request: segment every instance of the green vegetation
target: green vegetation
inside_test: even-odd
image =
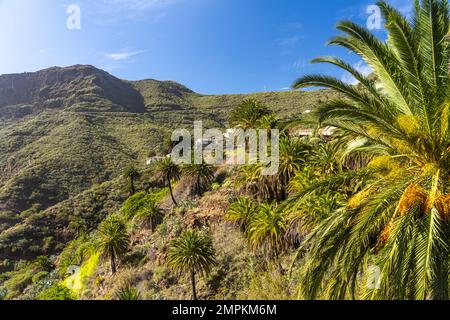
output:
[[[155,230],[158,219],[162,217],[163,213],[156,203],[152,198],[151,200],[147,201],[143,207],[137,213],[134,218],[137,222],[145,225],[149,225],[150,228],[153,233]]]
[[[195,278],[196,274],[206,275],[210,273],[212,265],[215,265],[215,251],[211,239],[207,236],[196,231],[188,230],[178,239],[174,240],[171,244],[168,254],[168,263],[171,268],[176,271],[182,273],[186,272],[190,274],[191,280],[193,299],[197,300],[196,280]]]
[[[163,177],[164,183],[169,189],[170,195],[172,200],[175,207],[179,206],[178,205],[177,201],[175,199],[173,192],[172,181],[177,181],[180,177],[180,167],[175,164],[174,164],[170,158],[166,158],[162,160],[160,160],[157,164],[157,172]]]
[[[124,176],[129,183],[129,187],[131,195],[133,195],[136,193],[135,184],[135,180],[139,178],[140,176],[140,174],[138,170],[132,165],[128,167],[127,167],[124,172]]]
[[[137,300],[142,300],[142,296],[141,295],[137,289],[133,287],[127,286],[127,287],[123,289],[118,293],[117,294],[117,299],[120,300],[130,300],[128,301]]]
[[[38,296],[38,300],[74,300],[71,290],[64,286],[59,284],[53,284],[51,287],[45,290]]]
[[[253,200],[247,197],[240,197],[232,204],[230,206],[225,216],[226,219],[235,223],[240,227],[243,232],[246,232],[249,225],[252,220],[256,214],[258,210],[258,206],[254,202]]]
[[[269,115],[270,113],[269,109],[259,101],[253,98],[250,98],[245,100],[236,108],[232,111],[229,122],[231,126],[238,128],[247,129],[253,128],[260,127],[261,122],[263,117]]]
[[[152,194],[149,194],[145,192],[141,192],[131,196],[125,201],[121,210],[123,214],[125,219],[128,221],[132,220],[136,215],[146,207],[149,203],[154,202],[154,198]]]
[[[26,288],[32,286],[41,287],[42,282],[44,282],[48,279],[50,279],[50,273],[54,267],[53,262],[46,257],[41,256],[33,261],[19,263],[15,266],[14,270],[0,275],[0,291],[2,293],[4,299],[14,299],[20,296]]]
[[[201,196],[203,190],[211,185],[211,183],[214,177],[214,170],[212,166],[208,165],[204,162],[200,164],[195,164],[185,165],[182,169],[183,174],[193,179],[195,187],[195,195]]]
[[[334,38],[331,42],[357,53],[373,67],[377,82],[372,81],[344,62],[330,58],[319,58],[316,62],[332,63],[353,74],[360,83],[360,88],[354,88],[332,78],[321,76],[307,76],[296,81],[295,88],[314,86],[330,87],[342,93],[345,99],[333,101],[320,107],[318,112],[322,124],[335,126],[356,137],[364,138],[367,145],[366,150],[371,153],[378,164],[359,170],[350,171],[327,180],[342,178],[346,175],[365,176],[361,190],[348,205],[321,222],[308,236],[303,247],[309,247],[305,262],[301,293],[306,298],[324,297],[337,299],[361,295],[371,298],[394,299],[449,299],[449,263],[448,236],[450,229],[447,217],[449,206],[449,155],[450,137],[448,129],[450,92],[449,62],[449,1],[423,1],[416,11],[413,23],[408,22],[398,11],[384,2],[378,2],[384,16],[389,37],[387,45],[359,26],[346,20],[337,26],[345,35]],[[372,264],[380,269],[381,291],[359,287],[360,273],[367,274]]]
[[[129,194],[129,180],[127,187],[122,189],[123,182],[118,180],[130,163],[145,176],[135,180],[136,191],[147,190],[153,185],[143,167],[149,157],[166,155],[168,150],[165,143],[174,128],[191,128],[194,120],[203,120],[205,127],[224,127],[227,123],[230,113],[248,95],[202,96],[176,83],[148,80],[133,82],[121,81],[102,71],[90,66],[75,66],[66,68],[52,68],[35,73],[23,74],[13,81],[19,86],[30,86],[30,91],[17,93],[24,99],[28,99],[26,106],[14,101],[17,97],[9,97],[14,105],[0,106],[0,136],[5,138],[0,140],[0,261],[7,259],[11,261],[34,258],[40,255],[60,254],[66,244],[86,228],[91,232],[106,215],[115,212]],[[252,94],[251,97],[260,100],[284,118],[312,108],[320,101],[329,101],[336,93],[328,92],[273,92]],[[46,90],[51,87],[51,101],[34,95],[43,88],[42,79],[47,79]],[[10,83],[7,74],[4,83]],[[74,206],[77,212],[71,212]]]
[[[115,216],[110,216],[101,223],[98,230],[98,244],[99,250],[103,256],[110,259],[111,267],[111,271],[114,275],[117,270],[117,259],[119,259],[126,253],[129,248],[129,236],[126,230],[126,227],[122,220]]]
[[[268,255],[270,255],[279,261],[279,255],[285,245],[285,233],[286,227],[282,212],[278,211],[273,205],[263,204],[257,212],[257,213],[251,220],[247,232],[247,238],[252,248],[262,250]],[[282,270],[281,264],[279,269]]]
[[[76,254],[80,262],[79,265],[81,265],[79,269],[74,272],[73,274],[68,276],[64,274],[62,275],[66,277],[63,282],[66,287],[70,288],[72,295],[77,298],[83,296],[84,292],[89,292],[90,286],[99,266],[100,254],[96,252],[96,248],[94,243],[88,240],[81,241]],[[65,270],[67,273],[68,269]]]
[[[0,143],[0,299],[108,299],[131,300],[164,299],[415,299],[449,299],[450,169],[450,82],[449,69],[450,21],[448,0],[418,1],[414,20],[409,21],[385,2],[380,3],[389,36],[385,43],[364,28],[346,20],[337,26],[344,33],[330,42],[355,52],[372,67],[374,73],[367,78],[346,62],[332,58],[317,58],[314,62],[330,63],[352,74],[360,83],[354,86],[324,75],[305,76],[295,81],[294,88],[325,87],[320,91],[221,96],[201,96],[176,83],[148,80],[130,83],[118,80],[92,67],[81,66],[43,71],[51,82],[54,74],[80,68],[89,74],[88,79],[102,79],[117,86],[118,92],[83,78],[73,83],[54,83],[63,92],[74,92],[71,102],[58,97],[62,109],[50,108],[51,101],[40,101],[40,106],[0,106],[0,133],[6,137]],[[224,126],[228,120],[235,128],[280,129],[280,168],[274,176],[263,175],[264,164],[255,164],[235,167],[199,165],[176,166],[167,155],[167,135],[174,126],[189,128],[195,119],[204,119],[205,126]]]

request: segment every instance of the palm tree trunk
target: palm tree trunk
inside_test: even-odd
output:
[[[281,200],[278,188],[277,177],[275,176],[274,175],[271,179],[271,189],[272,187],[271,195],[271,199],[269,200],[274,200],[277,204],[281,202]]]
[[[113,276],[116,272],[116,269],[115,254],[113,249],[110,250],[111,264],[111,269]]]
[[[274,251],[275,255],[276,262],[279,270],[280,274],[284,274],[284,270],[281,264],[279,256],[278,248],[275,247]]]
[[[282,180],[281,185],[281,201],[285,201],[287,198],[288,197],[287,192],[287,187],[289,184],[290,177],[289,179],[288,174],[286,174],[280,179]]]
[[[197,195],[200,196],[201,196],[201,186],[200,179],[200,175],[198,175],[197,178]]]
[[[131,186],[131,195],[134,195],[135,193],[134,179],[132,178],[130,178]]]
[[[175,207],[178,207],[177,201],[176,201],[174,196],[173,193],[171,182],[170,178],[169,177],[167,178],[168,182],[168,186],[171,197],[172,200]]]
[[[194,270],[191,270],[191,280],[192,286],[193,300],[198,300],[196,290],[195,272]]]

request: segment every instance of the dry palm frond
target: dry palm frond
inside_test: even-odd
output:
[[[377,252],[379,252],[385,245],[389,239],[391,235],[393,227],[393,224],[392,219],[385,227],[381,233],[374,251]]]
[[[450,219],[450,194],[446,195],[443,195],[438,198],[437,199],[435,204],[436,206],[436,208],[441,215],[444,220],[448,222]]]
[[[411,212],[413,208],[419,207],[422,209],[421,212],[425,212],[426,205],[428,200],[428,193],[420,186],[416,184],[411,184],[405,191],[398,205],[398,212],[402,215],[406,215]]]

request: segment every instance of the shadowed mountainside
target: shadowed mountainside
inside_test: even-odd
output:
[[[68,109],[74,111],[87,111],[91,110],[106,111],[126,111],[140,113],[145,112],[142,97],[133,87],[131,83],[120,80],[103,71],[90,66],[80,65],[66,68],[59,68],[55,67],[32,73],[6,75],[0,76],[0,115],[14,118],[37,113],[46,109]]]

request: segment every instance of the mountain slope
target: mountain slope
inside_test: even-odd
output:
[[[144,112],[142,96],[133,87],[130,83],[118,79],[101,70],[95,68],[91,66],[78,65],[66,68],[52,68],[32,73],[17,74],[0,76],[0,116],[20,117],[29,114],[33,114],[46,109],[69,109],[73,111],[86,111],[94,109],[100,111],[117,111]]]
[[[247,97],[252,96],[264,102],[281,117],[292,117],[334,96],[330,91],[262,93],[247,95],[200,95],[177,83],[169,81],[146,80],[134,82],[124,81],[91,66],[78,66],[64,68],[52,68],[33,73],[0,76],[0,164],[0,262],[4,259],[22,259],[44,254],[51,254],[60,251],[59,242],[69,239],[74,234],[64,229],[69,227],[72,207],[84,205],[71,203],[81,194],[97,188],[99,194],[108,190],[119,198],[124,196],[123,190],[111,190],[110,181],[117,181],[124,167],[132,163],[142,166],[150,155],[163,153],[163,142],[174,128],[181,127],[189,128],[195,120],[203,120],[205,127],[225,127],[229,112]],[[96,205],[103,207],[103,201],[90,199],[86,209]],[[110,203],[106,208],[114,208]]]

